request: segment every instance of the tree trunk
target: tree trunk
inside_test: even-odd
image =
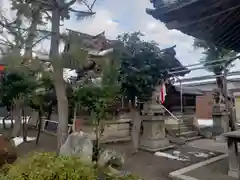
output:
[[[11,117],[10,116],[10,113],[8,111],[7,117],[6,115],[3,119],[3,129],[6,129],[6,122],[5,122],[7,118]]]
[[[22,130],[23,142],[27,142],[27,126],[26,128],[27,124],[26,126],[27,120],[27,118],[25,114],[25,110],[23,107],[22,112],[22,118],[23,116],[22,125]]]
[[[39,24],[40,16],[40,11],[38,10],[34,12],[32,18],[31,24],[28,31],[28,35],[26,40],[24,56],[24,60],[23,64],[25,61],[29,61],[32,57],[32,54],[33,42],[36,36],[37,25]]]
[[[77,107],[78,107],[76,103],[74,109],[74,114],[72,127],[72,131],[75,132],[76,130],[76,125],[77,111]]]
[[[140,133],[141,129],[141,125],[142,119],[138,110],[132,102],[130,110],[131,111],[132,123],[131,135],[132,139],[133,149],[134,149],[133,153],[137,153],[139,149]]]
[[[63,69],[59,54],[60,31],[60,9],[58,8],[53,8],[52,13],[52,18],[51,23],[52,21],[52,31],[50,53],[50,58],[52,62],[53,70],[53,76],[54,84],[56,92],[57,99],[58,115],[58,121],[59,119],[57,138],[58,136],[58,149],[61,149],[60,148],[65,141],[68,135],[68,100],[66,94],[66,84],[63,78]]]
[[[40,144],[39,143],[40,136],[42,124],[42,114],[40,109],[38,112],[38,117],[37,130],[36,145]]]
[[[53,109],[53,103],[51,103],[48,108],[47,111],[47,119],[50,120],[51,118],[52,113]]]
[[[14,124],[12,132],[12,137],[16,137],[20,135],[22,119],[21,118],[21,111],[22,113],[21,102],[18,100],[15,101],[15,106],[13,110],[13,116],[15,121]]]
[[[96,120],[96,125],[95,126],[96,130],[95,134],[96,132],[95,136],[96,134],[96,139],[95,144],[96,142],[95,147],[95,161],[97,162],[99,158],[100,146],[100,120],[98,117]]]
[[[57,136],[58,138],[58,146],[59,150],[60,148],[65,142],[67,138],[68,134],[68,100],[66,94],[65,84],[57,82],[58,83],[55,83],[56,92],[58,103],[57,102],[58,108],[58,121],[59,119],[58,128]]]

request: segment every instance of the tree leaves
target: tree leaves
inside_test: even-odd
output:
[[[27,97],[36,89],[37,85],[35,79],[30,76],[26,76],[25,74],[21,73],[13,73],[9,72],[11,73],[6,73],[3,77],[1,81],[0,88],[2,105],[7,107],[10,108],[13,104],[15,99],[23,98],[24,96],[25,98]]]
[[[104,66],[107,68],[103,68],[100,84],[99,83],[97,84],[93,82],[91,83],[86,84],[86,83],[82,85],[75,90],[76,101],[80,106],[83,109],[87,110],[90,114],[94,113],[97,119],[104,119],[108,116],[107,110],[113,103],[117,98],[118,97],[119,89],[120,89],[118,81],[119,75],[119,71],[118,69],[119,67],[113,60],[108,63],[108,66]]]
[[[126,33],[117,38],[122,42],[122,47],[117,48],[121,52],[121,56],[120,60],[121,62],[120,73],[120,77],[122,93],[126,96],[131,100],[134,100],[136,95],[140,101],[146,101],[151,98],[156,85],[162,80],[168,77],[165,71],[172,68],[176,67],[182,67],[181,65],[175,57],[175,52],[173,48],[168,49],[164,50],[160,50],[156,44],[157,43],[142,41],[140,37],[144,35],[139,32],[137,32],[130,34]]]
[[[221,47],[215,45],[209,42],[202,40],[198,39],[194,39],[194,47],[197,48],[202,48],[204,51],[205,57],[200,60],[205,63],[204,64],[204,65],[208,71],[212,72],[215,74],[222,74],[222,72],[224,68],[224,62],[217,62],[213,63],[210,61],[214,61],[216,60],[225,58],[228,59],[237,55],[237,53],[231,50],[228,50]]]

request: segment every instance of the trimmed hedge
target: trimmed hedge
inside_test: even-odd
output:
[[[116,175],[108,173],[106,170],[96,170],[92,165],[88,165],[81,162],[80,158],[62,156],[58,156],[54,153],[36,153],[26,158],[17,160],[14,164],[5,166],[2,170],[2,177],[0,174],[0,180],[60,180],[135,180],[139,179],[130,175],[122,177],[117,177]],[[101,173],[101,178],[100,176]]]

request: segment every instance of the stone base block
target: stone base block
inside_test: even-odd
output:
[[[229,170],[228,172],[228,176],[239,179],[240,176],[239,171],[237,171]]]
[[[219,127],[213,126],[212,131],[212,135],[215,136],[220,136],[221,134],[225,132],[225,131],[223,127],[221,127],[217,126]],[[226,132],[228,132],[227,130]]]
[[[111,143],[126,142],[131,141],[131,136],[128,136],[124,137],[120,137],[122,138],[118,137],[109,137],[105,139],[100,139],[100,143]]]
[[[140,140],[140,144],[139,148],[143,150],[153,152],[160,151],[172,148],[175,146],[171,145],[168,139],[142,139]]]
[[[227,140],[224,136],[220,135],[218,136],[216,136],[215,139],[216,142],[221,142],[222,143],[227,142]]]

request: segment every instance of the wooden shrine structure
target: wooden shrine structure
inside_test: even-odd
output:
[[[166,0],[152,0],[153,5],[155,9],[147,9],[146,12],[150,15],[166,24],[169,29],[175,29],[179,30],[184,33],[195,37],[204,40],[211,42],[219,46],[239,52],[240,50],[240,41],[238,40],[240,36],[239,32],[240,28],[239,24],[240,22],[240,2],[233,0],[172,0],[164,1]]]
[[[152,0],[154,9],[147,9],[146,12],[156,19],[161,21],[166,24],[167,28],[179,30],[184,33],[192,36],[212,43],[223,48],[240,52],[240,43],[239,39],[240,35],[240,1],[232,0]],[[217,101],[213,107],[213,118],[216,123],[214,125],[225,127],[221,132],[225,132],[223,135],[227,138],[228,146],[229,164],[228,175],[240,179],[240,166],[237,143],[240,142],[240,130],[229,132],[229,125],[233,131],[235,130],[234,125],[235,126],[232,109],[227,101],[227,89],[225,86],[225,104],[218,103]],[[227,74],[225,70],[225,75]]]

